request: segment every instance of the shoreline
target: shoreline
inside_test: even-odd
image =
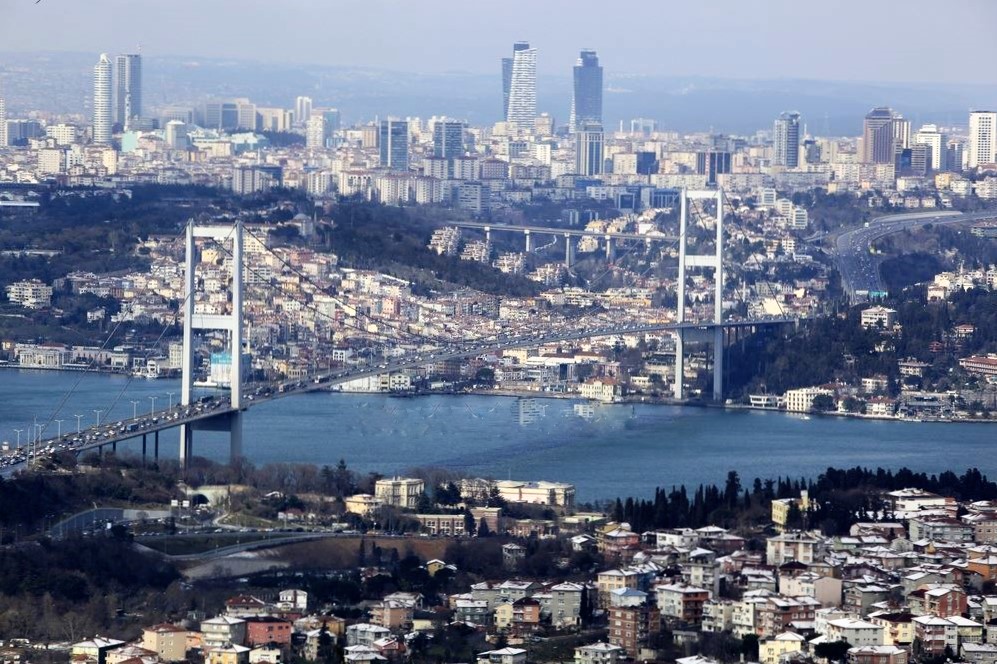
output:
[[[460,396],[465,395],[514,398],[535,398],[576,401],[604,405],[638,405],[685,407],[757,412],[766,412],[803,418],[816,417],[840,418],[867,421],[900,422],[922,424],[997,424],[997,418],[909,419],[887,416],[833,411],[825,412],[793,412],[782,409],[751,406],[750,404],[716,403],[690,399],[678,400],[665,397],[650,397],[646,395],[628,395],[611,402],[583,398],[581,394],[508,389],[472,389],[460,391],[404,393],[400,394],[388,392],[363,392],[345,391],[328,388],[320,391],[328,394],[353,395],[378,395],[396,398],[414,398],[430,396]],[[108,369],[26,366],[0,362],[0,369],[50,372],[63,372],[71,374],[86,373],[109,376],[131,376],[130,372]]]

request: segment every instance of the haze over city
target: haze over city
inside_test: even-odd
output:
[[[0,663],[29,664],[997,664],[997,71],[992,65],[997,2],[606,1],[6,0],[0,22]]]

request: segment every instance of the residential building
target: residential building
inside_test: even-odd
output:
[[[246,642],[247,626],[245,619],[225,615],[200,622],[203,648],[220,648],[230,645],[242,645]]]
[[[7,297],[10,302],[27,308],[34,309],[46,308],[51,306],[51,299],[53,292],[53,288],[36,279],[29,279],[8,284],[5,289]]]
[[[704,588],[679,584],[658,584],[654,589],[657,603],[662,618],[675,621],[689,625],[698,626],[702,623],[703,615],[703,606],[710,598],[710,591]]]
[[[815,398],[820,395],[833,396],[833,392],[829,389],[817,387],[808,387],[788,390],[784,396],[785,407],[788,412],[798,412],[802,413],[809,412],[813,409],[813,403]]]
[[[187,643],[188,633],[186,629],[177,625],[164,623],[143,629],[142,647],[156,653],[160,660],[164,662],[180,662],[186,660]]]
[[[627,657],[625,651],[621,646],[601,642],[575,648],[574,660],[575,664],[617,664]]]
[[[778,166],[782,166],[786,168],[797,168],[799,164],[800,140],[800,114],[796,112],[786,112],[781,114],[774,124],[774,148],[773,163]]]
[[[867,621],[848,618],[827,621],[827,630],[824,635],[828,641],[845,641],[855,647],[876,646],[884,644],[884,629],[882,625]]]
[[[478,664],[526,664],[527,658],[527,651],[523,649],[511,647],[478,653],[476,657]]]
[[[779,634],[772,638],[766,639],[759,642],[759,662],[762,664],[778,664],[784,656],[793,653],[800,652],[803,648],[806,642],[806,638],[800,634],[793,632],[786,631]]]
[[[867,646],[850,648],[847,652],[847,658],[848,664],[907,664],[910,658],[910,653],[907,649],[893,645],[873,645]]]
[[[979,110],[970,112],[969,119],[969,139],[967,149],[967,167],[972,169],[984,164],[991,164],[997,162],[997,112],[993,111]]]
[[[915,637],[919,641],[923,653],[932,656],[944,655],[947,647],[954,653],[958,651],[958,626],[953,622],[945,618],[927,615],[913,618]]]
[[[636,658],[640,649],[646,646],[660,633],[661,625],[661,619],[660,612],[656,606],[646,605],[631,607],[622,606],[609,608],[608,632],[610,644],[622,647],[629,657]]]
[[[291,637],[294,625],[288,620],[267,616],[254,616],[245,618],[247,630],[246,644],[250,646],[259,646],[276,645],[282,647],[289,647],[291,643]]]

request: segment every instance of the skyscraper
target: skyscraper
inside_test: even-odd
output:
[[[409,133],[408,122],[404,120],[389,119],[381,121],[379,135],[380,165],[394,170],[408,170],[408,151]]]
[[[3,97],[0,97],[0,147],[4,147],[8,145],[7,121],[5,101]]]
[[[537,50],[530,47],[528,42],[516,42],[513,49],[513,57],[508,66],[508,74],[507,98],[505,118],[507,122],[522,130],[532,130],[536,114],[536,66]],[[506,63],[504,60],[503,67],[504,85],[505,79]]]
[[[585,176],[601,175],[603,171],[603,141],[604,137],[602,124],[596,123],[586,123],[579,126],[575,133],[576,143],[576,173]]]
[[[997,162],[997,111],[971,111],[969,119],[969,142],[967,148],[967,168],[976,168],[981,164]]]
[[[311,98],[306,96],[298,96],[295,101],[295,123],[304,127],[311,115],[313,103]]]
[[[582,50],[573,70],[573,96],[569,126],[572,131],[587,123],[602,123],[603,79],[603,69],[600,65],[596,51],[592,50]]]
[[[873,109],[865,116],[864,123],[862,153],[862,163],[883,164],[893,163],[895,158],[895,143],[894,112],[889,107],[878,107]]]
[[[774,164],[788,168],[797,168],[799,164],[800,124],[800,114],[796,112],[783,112],[774,122]]]
[[[308,118],[306,124],[306,148],[325,148],[325,118],[321,115],[316,115]]]
[[[914,138],[915,145],[926,145],[930,150],[930,155],[928,169],[935,171],[942,171],[947,169],[946,156],[947,136],[939,131],[936,125],[932,124],[925,124],[919,129]]]
[[[112,106],[112,66],[107,54],[101,54],[99,61],[94,68],[92,122],[93,128],[92,139],[95,144],[105,145],[111,143]]]
[[[464,123],[458,120],[444,119],[437,119],[433,126],[433,156],[450,159],[464,155]]]
[[[116,92],[115,105],[115,122],[123,127],[129,125],[132,119],[142,117],[142,75],[141,56],[137,54],[123,54],[116,56],[115,64],[116,74],[115,88]]]

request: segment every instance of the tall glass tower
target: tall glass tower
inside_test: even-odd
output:
[[[602,123],[603,81],[603,69],[600,65],[596,51],[592,50],[582,50],[573,70],[573,92],[572,107],[569,122],[570,131],[574,131],[587,123]]]
[[[122,54],[117,56],[115,62],[116,76],[115,87],[116,91],[115,106],[115,122],[125,127],[129,125],[131,120],[142,116],[142,75],[141,56],[137,54]]]
[[[506,122],[524,130],[532,130],[536,116],[536,66],[537,50],[530,47],[528,42],[515,42],[512,59],[503,59],[503,71],[504,95],[506,99],[505,116]]]
[[[774,122],[774,164],[788,168],[796,168],[799,164],[800,127],[800,114],[796,112],[783,112]]]
[[[406,120],[387,119],[380,122],[379,133],[380,166],[396,170],[408,170],[408,162],[409,128]]]
[[[112,106],[112,66],[107,54],[101,54],[99,62],[94,66],[92,123],[93,127],[93,143],[100,145],[106,145],[111,143]]]

